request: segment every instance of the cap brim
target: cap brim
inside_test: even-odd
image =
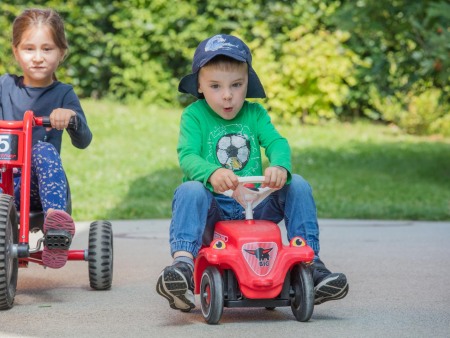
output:
[[[178,91],[184,93],[190,94],[197,98],[203,98],[202,94],[198,92],[198,72],[196,73],[190,74],[183,77],[180,82],[178,87]]]
[[[203,94],[198,92],[198,72],[196,73],[188,74],[182,78],[179,84],[178,89],[179,92],[190,94],[199,99],[204,98]],[[266,96],[263,86],[255,72],[252,67],[249,67],[248,86],[247,91],[246,98],[265,98]]]
[[[249,66],[248,86],[246,98],[266,98],[266,94],[265,93],[264,88],[253,68]]]

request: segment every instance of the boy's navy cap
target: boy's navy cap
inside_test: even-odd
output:
[[[264,98],[266,97],[264,89],[257,75],[251,66],[252,58],[251,53],[248,47],[243,41],[236,37],[228,35],[222,34],[220,35],[216,35],[205,40],[200,43],[195,52],[192,65],[192,73],[182,78],[179,84],[178,90],[183,93],[188,93],[198,98],[203,98],[203,94],[198,92],[198,74],[199,70],[215,57],[219,55],[223,55],[248,64],[248,81],[247,98]]]

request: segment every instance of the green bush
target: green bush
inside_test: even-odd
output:
[[[382,96],[372,87],[371,94],[371,102],[373,107],[379,111],[383,111],[383,119],[388,122],[394,123],[402,129],[412,134],[419,134],[423,135],[436,133],[440,133],[444,135],[450,135],[449,115],[450,106],[443,99],[442,91],[438,89],[427,89],[422,92],[412,91],[406,95],[398,92],[391,96]]]
[[[429,89],[420,94],[410,97],[409,103],[406,110],[401,114],[399,123],[402,128],[413,134],[430,134],[432,131],[432,124],[437,125],[444,117],[450,107],[445,105],[440,105],[442,93],[439,89]]]
[[[13,4],[0,3],[0,74],[4,74],[5,72],[16,73],[19,69],[15,61],[13,56],[11,47],[12,39],[12,28],[11,24],[16,16],[20,11]]]
[[[346,2],[338,0],[232,0],[226,1],[166,0],[69,0],[16,0],[0,3],[0,74],[20,72],[11,54],[11,23],[25,7],[53,7],[64,18],[70,47],[68,57],[57,72],[59,80],[73,84],[80,97],[107,98],[127,103],[138,102],[163,106],[186,105],[194,100],[189,95],[179,94],[176,89],[179,79],[190,71],[192,55],[199,42],[209,36],[220,33],[239,35],[248,43],[254,55],[255,68],[264,83],[269,100],[265,103],[276,118],[296,122],[317,123],[322,120],[337,119],[345,120],[363,116],[382,121],[393,122],[412,133],[446,133],[450,100],[450,30],[448,24],[450,17],[450,4],[442,0],[426,0],[413,2],[405,0],[389,0]],[[439,102],[437,110],[431,107]]]
[[[336,110],[343,106],[348,97],[350,86],[356,83],[354,75],[354,64],[359,62],[357,55],[341,44],[350,36],[346,33],[339,31],[331,32],[324,30],[308,31],[302,26],[289,32],[288,36],[289,40],[283,43],[278,51],[272,51],[276,48],[272,40],[267,39],[261,48],[255,50],[255,64],[262,69],[261,77],[268,95],[267,107],[276,115],[287,121],[298,121],[315,124],[324,119],[334,119],[336,115]],[[278,55],[276,61],[273,55]]]
[[[344,2],[332,15],[326,18],[327,24],[351,33],[351,38],[345,43],[366,62],[357,68],[357,85],[352,88],[348,111],[356,115],[363,113],[373,119],[392,121],[412,133],[428,133],[432,119],[438,121],[447,114],[450,102],[450,33],[450,4],[442,0],[425,0],[412,2],[407,0],[381,0],[375,1]],[[433,125],[446,125],[438,122]],[[436,104],[441,107],[435,109]]]
[[[450,114],[448,113],[447,113],[435,121],[432,122],[429,129],[431,133],[436,134],[441,134],[447,137],[450,137]],[[448,112],[450,108],[447,108],[447,112]]]

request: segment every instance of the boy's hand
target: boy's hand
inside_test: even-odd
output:
[[[277,166],[274,166],[266,168],[265,173],[265,180],[262,184],[261,186],[262,188],[267,187],[274,189],[281,189],[285,184],[287,180],[287,171],[285,168]]]
[[[213,173],[208,180],[212,184],[213,188],[216,193],[222,193],[228,190],[235,190],[238,185],[238,177],[234,174],[232,170],[227,169],[223,168],[219,168]]]
[[[57,129],[58,130],[62,130],[68,127],[69,123],[71,117],[76,115],[76,114],[73,110],[61,108],[56,108],[58,109],[54,109],[50,115],[50,122],[53,128]]]

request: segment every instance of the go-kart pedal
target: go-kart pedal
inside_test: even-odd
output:
[[[68,257],[68,253],[72,238],[75,233],[75,227],[74,222],[71,216],[62,210],[53,210],[48,213],[44,223],[44,248],[42,254],[42,261],[45,266],[56,269],[62,267],[66,264]]]
[[[70,247],[72,240],[72,236],[69,231],[62,229],[49,229],[46,233],[44,237],[44,246],[48,248],[49,250],[58,249],[68,250]]]

